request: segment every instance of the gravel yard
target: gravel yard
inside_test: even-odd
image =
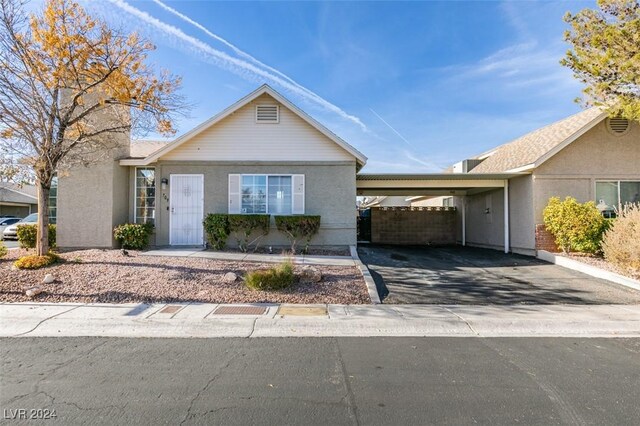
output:
[[[10,250],[8,254],[0,260],[0,302],[18,302],[34,300],[41,302],[91,302],[114,303],[137,302],[155,303],[170,302],[249,303],[314,303],[365,304],[370,302],[365,284],[360,273],[355,267],[339,266],[318,266],[323,276],[322,282],[309,284],[296,283],[293,287],[284,291],[254,291],[247,288],[240,278],[234,283],[225,283],[222,279],[225,273],[234,271],[241,278],[247,270],[270,268],[273,264],[225,261],[197,258],[176,258],[141,256],[133,250],[126,257],[118,250],[81,250],[62,253],[63,263],[35,271],[21,270],[12,270],[13,261],[28,252],[22,250]],[[41,282],[46,273],[51,273],[57,280],[51,284],[43,284],[46,292],[31,299],[24,295],[25,289]]]

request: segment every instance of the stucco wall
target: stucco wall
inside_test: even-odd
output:
[[[595,181],[600,180],[640,180],[640,124],[632,123],[629,132],[621,136],[614,136],[607,129],[604,120],[535,170],[533,187],[534,193],[534,217],[535,223],[542,223],[542,212],[550,197],[555,196],[562,197],[571,196],[583,202],[595,199]]]
[[[237,173],[256,174],[305,174],[305,214],[322,215],[320,233],[312,240],[312,245],[337,246],[355,245],[356,241],[356,213],[355,162],[323,163],[263,163],[239,162],[232,164],[228,162],[159,162],[156,166],[156,226],[155,245],[164,246],[169,244],[169,205],[170,187],[163,191],[160,183],[162,178],[169,179],[171,174],[204,174],[204,213],[228,213],[228,175]],[[261,245],[285,246],[289,243],[275,228],[273,223],[272,228],[268,236],[261,241]],[[133,222],[133,203],[129,210],[130,218]],[[229,246],[235,245],[233,239],[229,237]],[[133,187],[129,192],[133,194]]]
[[[510,226],[510,242],[512,251],[518,253],[531,255],[535,254],[535,233],[533,197],[533,179],[531,175],[511,179],[509,182]]]
[[[492,248],[502,248],[504,244],[504,225],[503,190],[499,189],[468,196],[466,198],[466,241],[467,245]],[[456,204],[458,212],[461,212],[460,202],[462,202],[458,196]],[[490,213],[484,213],[488,207]],[[461,224],[460,217],[457,222]]]

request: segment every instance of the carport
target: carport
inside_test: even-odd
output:
[[[460,209],[461,221],[461,245],[466,246],[467,223],[466,212],[466,196],[478,194],[500,188],[504,189],[503,205],[504,211],[504,253],[510,252],[509,216],[509,179],[523,175],[523,173],[499,173],[491,174],[451,173],[409,174],[363,174],[356,175],[357,196],[390,196],[394,195],[411,196],[429,196],[433,197],[444,196],[460,197],[461,203]]]

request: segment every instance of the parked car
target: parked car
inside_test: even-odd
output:
[[[38,213],[32,213],[23,219],[16,222],[8,226],[3,230],[2,235],[4,240],[12,239],[17,240],[17,226],[21,225],[30,224],[36,224],[38,219]]]
[[[7,227],[16,223],[20,221],[21,220],[20,218],[12,217],[0,217],[0,240],[3,240],[3,235],[2,237],[3,232]]]

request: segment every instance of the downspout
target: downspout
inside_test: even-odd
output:
[[[509,220],[509,180],[505,178],[504,183],[504,252],[509,254],[510,248]]]

